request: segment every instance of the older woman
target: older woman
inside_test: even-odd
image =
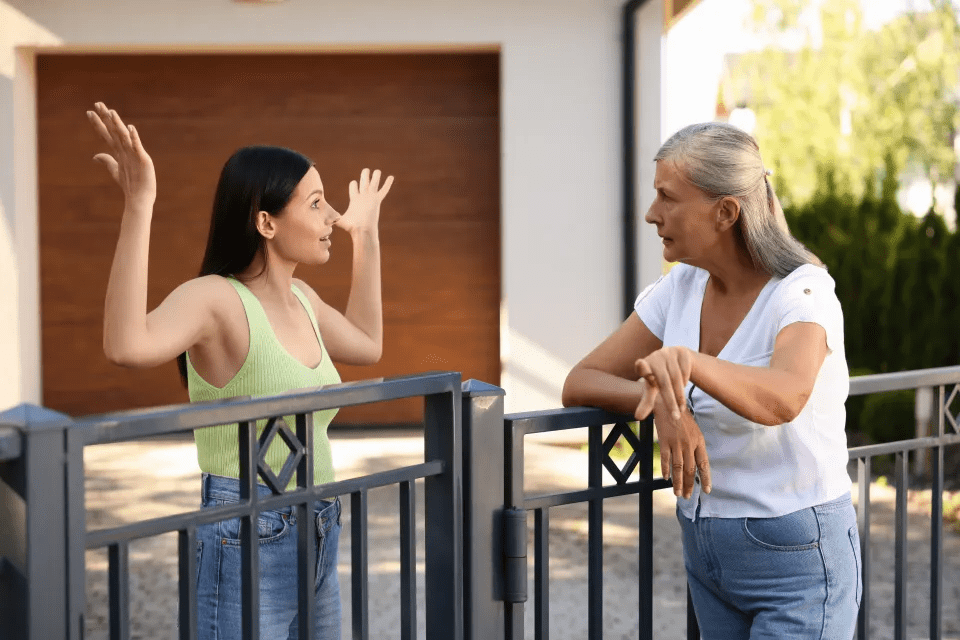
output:
[[[842,313],[831,278],[819,260],[790,235],[754,138],[722,122],[688,126],[672,136],[656,154],[655,199],[644,219],[657,227],[666,261],[680,263],[638,295],[634,314],[569,372],[563,392],[564,405],[591,405],[644,418],[653,411],[660,444],[663,476],[673,478],[692,600],[704,638],[832,638],[849,640],[854,632],[861,590],[859,541],[846,466],[845,409],[849,383],[844,351]]]

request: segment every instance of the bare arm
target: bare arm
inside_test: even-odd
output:
[[[350,183],[350,206],[336,224],[350,233],[353,245],[351,287],[346,309],[343,314],[326,304],[311,289],[309,293],[325,343],[332,358],[344,363],[360,365],[377,363],[382,356],[383,334],[380,249],[378,231],[380,206],[393,184],[393,176],[388,177],[380,188],[380,170],[375,170],[371,175],[368,169],[364,169],[359,180]]]
[[[634,366],[637,359],[645,357],[661,347],[662,343],[646,326],[635,313],[631,314],[618,329],[573,367],[565,381],[562,396],[563,406],[593,406],[619,413],[633,413],[641,399],[644,383],[639,380]]]
[[[697,353],[693,354],[692,381],[705,392],[716,399],[735,413],[754,422],[768,426],[775,426],[794,420],[803,409],[812,393],[817,376],[827,354],[826,331],[817,323],[798,322],[786,326],[777,336],[773,353],[768,367],[757,367],[735,364]]]
[[[683,388],[689,380],[737,414],[759,424],[774,426],[793,420],[802,410],[812,392],[817,376],[827,354],[826,333],[823,327],[814,323],[796,322],[782,329],[777,336],[769,366],[759,367],[731,363],[681,347],[662,348],[637,362],[637,373],[650,384],[650,391],[638,408],[638,415],[648,415],[658,392],[664,394],[664,403],[673,410],[684,412]]]
[[[156,180],[152,161],[144,149],[135,127],[124,125],[117,113],[99,102],[94,111],[88,112],[88,117],[97,132],[110,148],[111,154],[98,154],[94,159],[104,165],[123,191],[125,202],[119,237],[109,277],[105,299],[103,344],[105,354],[112,363],[130,367],[149,367],[171,360],[201,339],[211,324],[210,305],[206,296],[198,295],[200,285],[188,283],[175,290],[153,313],[147,315],[147,278],[150,229],[156,192]]]

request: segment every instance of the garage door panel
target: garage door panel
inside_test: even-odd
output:
[[[159,55],[117,56],[75,56],[69,61],[57,60],[62,56],[39,56],[37,73],[40,78],[53,73],[67,74],[59,85],[40,85],[39,97],[45,101],[104,101],[118,110],[139,106],[145,112],[162,118],[172,112],[201,117],[215,111],[230,119],[267,118],[326,113],[342,116],[369,115],[497,114],[499,109],[498,84],[498,57],[494,54],[413,54],[391,55],[348,54],[302,55],[291,54],[271,55]],[[142,77],[135,94],[117,90],[133,77]],[[205,91],[192,92],[200,82]],[[189,90],[191,99],[183,100]],[[143,69],[151,72],[144,78]]]
[[[315,160],[332,205],[343,211],[348,203],[347,186],[363,167],[379,168],[398,177],[380,219],[385,340],[383,361],[374,367],[339,367],[344,380],[406,374],[416,371],[451,369],[495,383],[499,381],[499,314],[500,286],[498,58],[495,54],[443,55],[242,55],[100,56],[38,55],[38,114],[44,403],[74,415],[186,401],[174,363],[148,371],[131,371],[109,364],[102,353],[103,299],[124,205],[118,188],[91,158],[103,148],[83,115],[95,100],[104,100],[137,126],[156,165],[159,191],[152,224],[148,306],[152,309],[180,283],[196,275],[204,251],[216,181],[225,159],[240,145],[267,143],[295,148]],[[352,250],[347,234],[335,232],[331,260],[320,268],[301,266],[297,273],[329,303],[343,310],[349,293]],[[343,410],[336,421],[348,423],[421,421],[422,400]]]

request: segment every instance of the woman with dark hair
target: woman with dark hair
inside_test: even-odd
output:
[[[291,150],[274,147],[241,148],[226,162],[217,185],[209,237],[199,277],[180,285],[155,309],[147,313],[147,272],[150,225],[156,193],[155,170],[134,126],[124,124],[117,113],[99,102],[87,116],[111,152],[95,155],[123,190],[125,201],[120,233],[106,292],[104,324],[104,352],[113,363],[129,367],[151,367],[177,358],[192,401],[232,397],[273,395],[295,389],[341,382],[331,359],[350,364],[371,364],[380,360],[382,348],[382,313],[378,227],[380,206],[394,179],[389,176],[380,187],[380,172],[363,169],[359,181],[350,182],[350,205],[342,215],[327,204],[321,179],[310,160]],[[239,518],[198,527],[198,637],[202,640],[241,637]],[[293,507],[260,514],[260,630],[263,638],[297,637],[297,529]],[[336,500],[317,502],[316,639],[340,637],[340,607],[337,559],[341,504]],[[203,507],[239,501],[238,429],[236,423],[195,431],[202,482]],[[352,283],[345,313],[328,306],[306,283],[292,276],[297,264],[320,265],[329,259],[333,226],[346,230],[353,241]],[[323,411],[313,415],[316,483],[334,480],[327,428],[336,411]],[[277,438],[265,455],[272,468],[280,469],[288,451]]]
[[[614,333],[576,365],[565,380],[563,404],[596,406],[642,418],[653,412],[660,443],[662,475],[673,480],[690,593],[704,640],[779,638],[850,640],[855,630],[861,590],[859,539],[846,468],[845,407],[849,383],[844,351],[842,311],[831,278],[819,260],[791,236],[753,137],[723,122],[687,126],[665,142],[656,156],[655,199],[645,217],[663,240],[663,259],[679,263],[637,297],[634,313]]]

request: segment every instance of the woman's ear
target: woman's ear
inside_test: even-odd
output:
[[[729,196],[725,196],[718,201],[717,222],[717,229],[722,232],[728,230],[734,226],[739,218],[740,212],[740,206],[739,202],[736,198]]]
[[[259,233],[265,238],[270,239],[274,237],[276,230],[273,217],[267,212],[262,210],[257,213],[256,222],[256,227]]]

